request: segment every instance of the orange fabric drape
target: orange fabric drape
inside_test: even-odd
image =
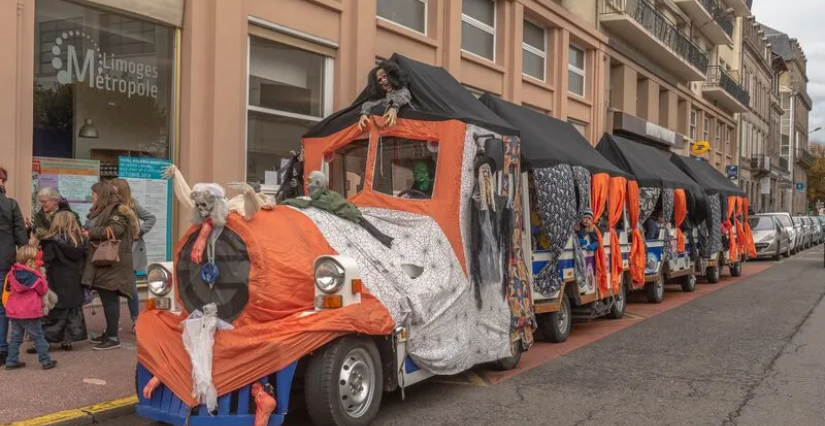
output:
[[[617,295],[621,288],[621,280],[623,273],[623,263],[620,239],[616,230],[616,226],[621,218],[624,209],[627,180],[622,177],[612,177],[610,183],[608,201],[608,218],[611,234],[611,281],[613,288],[613,293]]]
[[[640,210],[640,194],[638,182],[634,181],[629,181],[627,185],[627,208],[632,235],[632,243],[630,257],[630,267],[631,277],[635,285],[643,285],[645,281],[645,272],[646,250],[644,236],[639,228]]]
[[[749,201],[747,198],[743,198],[743,226],[745,234],[744,237],[746,247],[746,251],[750,257],[756,257],[757,255],[751,227],[749,224],[748,215],[749,205]]]
[[[739,254],[744,255],[746,252],[746,235],[741,219],[742,217],[743,197],[737,197],[736,208],[734,219],[734,225],[736,229],[737,235],[736,239],[738,246],[737,246]]]
[[[729,196],[727,206],[727,220],[732,224],[732,228],[729,234],[730,246],[730,253],[731,261],[734,262],[738,261],[739,256],[738,243],[736,234],[737,233],[733,231],[736,229],[736,221],[734,217],[736,211],[737,197],[733,196]]]
[[[684,253],[686,246],[684,233],[680,228],[686,217],[687,213],[687,198],[684,189],[674,189],[674,222],[676,227],[677,241],[677,247],[678,253]]]
[[[605,204],[608,196],[610,176],[606,174],[597,174],[592,176],[591,183],[591,205],[594,215],[593,220],[596,224],[605,211]],[[609,286],[607,275],[607,258],[600,230],[596,226],[596,232],[599,245],[595,253],[596,272],[600,298],[604,298],[608,294]]]

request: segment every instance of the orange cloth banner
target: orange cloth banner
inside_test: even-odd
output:
[[[627,185],[627,208],[632,235],[632,243],[630,257],[630,267],[631,277],[634,283],[638,286],[642,286],[645,282],[645,272],[646,250],[644,236],[639,228],[640,210],[640,193],[637,181],[629,181]]]
[[[591,205],[594,215],[593,222],[598,224],[598,221],[604,213],[609,190],[610,176],[604,173],[593,175],[591,179]],[[596,232],[599,245],[595,253],[596,273],[600,299],[606,297],[610,288],[607,275],[608,265],[601,232],[597,225]]]
[[[755,258],[757,255],[755,244],[753,239],[753,235],[751,227],[749,223],[749,213],[748,215],[749,207],[749,201],[747,198],[743,198],[743,215],[744,217],[743,224],[745,235],[744,234],[745,243],[747,250],[746,250],[749,256]]]
[[[729,232],[731,262],[737,262],[739,258],[738,242],[736,232],[737,233],[735,216],[737,200],[738,197],[733,196],[729,196],[727,206],[727,220],[732,225],[732,229]]]
[[[674,221],[676,229],[677,239],[677,247],[678,253],[684,253],[686,248],[685,236],[681,228],[687,214],[687,198],[684,189],[674,189]]]
[[[610,183],[608,201],[609,206],[608,215],[608,220],[610,228],[611,244],[611,281],[613,288],[613,294],[617,294],[621,289],[621,281],[623,273],[623,263],[620,239],[616,227],[623,214],[627,184],[627,179],[620,177],[612,177]]]

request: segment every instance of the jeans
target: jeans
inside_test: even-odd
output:
[[[133,293],[132,297],[128,302],[128,306],[132,320],[135,321],[138,317],[140,309],[139,305],[139,301],[137,285],[137,280],[136,275],[133,275]]]
[[[9,349],[7,341],[8,337],[9,321],[5,314],[5,310],[1,302],[0,304],[0,353],[7,353]],[[8,272],[8,270],[0,270],[0,280],[3,280]]]
[[[6,364],[11,365],[19,363],[19,350],[23,342],[24,332],[31,336],[38,354],[38,358],[41,365],[47,365],[51,363],[51,359],[49,353],[49,346],[44,336],[41,319],[29,319],[23,320],[15,319],[11,319],[11,335],[9,345],[9,353]]]
[[[120,314],[120,296],[119,292],[102,289],[97,289],[97,291],[102,303],[106,322],[106,327],[105,334],[109,339],[118,340],[118,334]]]

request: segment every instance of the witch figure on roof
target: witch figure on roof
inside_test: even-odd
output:
[[[370,123],[369,117],[375,108],[380,107],[383,115],[379,128],[395,126],[399,109],[409,103],[412,95],[407,87],[407,78],[405,74],[397,64],[391,61],[383,61],[371,71],[368,78],[367,99],[361,106],[358,126],[362,131],[368,128]]]

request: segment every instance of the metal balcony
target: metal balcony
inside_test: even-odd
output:
[[[771,157],[766,154],[758,154],[751,158],[750,164],[752,172],[758,175],[763,174],[769,174],[771,171]]]
[[[705,80],[708,63],[707,53],[682,32],[664,15],[646,0],[601,0],[600,22],[608,30],[620,37],[662,67],[686,81],[698,81]]]
[[[725,13],[725,8],[720,5],[716,0],[673,0],[693,21],[695,28],[702,32],[716,45],[726,45],[732,43],[732,39],[734,30],[734,23],[732,18]]]
[[[728,72],[719,66],[709,67],[707,80],[703,88],[703,93],[705,97],[716,102],[733,113],[739,113],[748,111],[750,98],[749,94],[739,83],[735,72]]]
[[[801,148],[797,149],[796,156],[796,163],[798,164],[807,170],[813,167],[816,159],[807,149]]]
[[[725,6],[733,8],[735,12],[736,16],[748,16],[751,14],[751,10],[752,0],[723,0]]]

